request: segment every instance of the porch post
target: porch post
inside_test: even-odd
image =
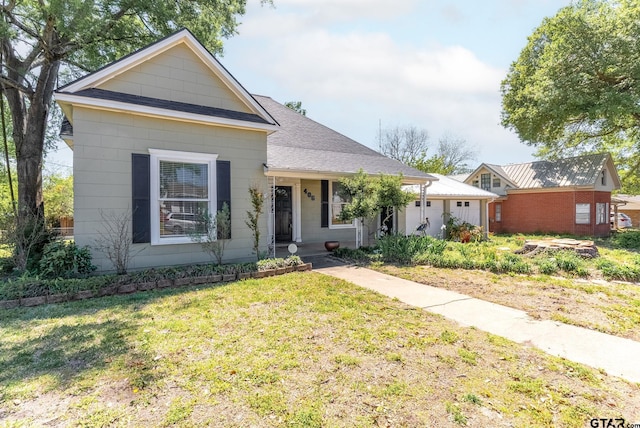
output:
[[[301,187],[300,180],[294,184],[293,203],[295,207],[294,233],[293,240],[298,243],[302,242],[301,229],[302,216],[301,215]]]
[[[269,203],[267,241],[268,239],[268,253],[270,257],[274,258],[276,257],[275,234],[275,197],[276,177],[271,177],[271,182],[269,186],[268,196]]]

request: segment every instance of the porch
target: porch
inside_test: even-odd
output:
[[[304,259],[308,257],[331,255],[331,253],[325,249],[323,242],[315,242],[313,243],[296,243],[297,249],[295,255],[297,255]],[[276,243],[275,248],[276,257],[280,258],[284,258],[290,255],[290,253],[288,249],[289,243]],[[340,242],[340,248],[355,248],[355,242],[353,240],[345,242]]]

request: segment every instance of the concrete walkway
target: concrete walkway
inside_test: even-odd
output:
[[[633,382],[640,383],[640,342],[609,335],[595,331],[547,320],[542,321],[533,319],[522,311],[477,299],[469,296],[383,274],[369,269],[331,263],[325,263],[318,259],[314,265],[315,271],[342,279],[399,300],[405,303],[439,314],[464,326],[473,326],[484,331],[521,343],[534,346],[549,354],[561,357],[599,369],[604,369],[608,374],[620,377]]]

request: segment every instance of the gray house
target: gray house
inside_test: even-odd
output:
[[[139,268],[205,262],[209,258],[187,235],[194,215],[219,210],[225,202],[230,206],[232,222],[231,238],[225,252],[225,262],[252,259],[252,236],[244,221],[250,208],[248,190],[252,185],[262,189],[266,198],[266,214],[261,217],[262,248],[273,253],[277,242],[313,243],[334,240],[354,243],[356,224],[338,221],[338,213],[347,201],[341,196],[339,178],[353,174],[361,168],[370,174],[403,174],[405,183],[424,187],[436,178],[390,159],[266,97],[252,95],[185,29],[56,90],[56,99],[69,121],[61,135],[74,152],[74,233],[77,244],[91,246],[104,226],[104,215],[111,213],[130,214],[134,256],[130,268]],[[93,259],[101,271],[111,269],[110,262],[96,252]]]

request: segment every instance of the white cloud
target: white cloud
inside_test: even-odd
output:
[[[446,131],[480,147],[482,160],[498,163],[513,161],[514,148],[523,152],[527,150],[517,146],[517,138],[499,126],[500,99],[499,85],[507,70],[490,66],[482,61],[471,51],[461,46],[432,44],[417,46],[395,40],[384,28],[360,29],[354,24],[349,32],[332,30],[312,19],[313,13],[308,12],[324,5],[327,10],[344,4],[345,14],[349,14],[350,7],[363,11],[363,0],[336,1],[303,0],[282,0],[277,4],[297,7],[288,8],[283,14],[263,10],[251,17],[240,29],[243,42],[226,51],[234,63],[231,70],[249,90],[271,96],[278,101],[300,100],[312,118],[374,148],[379,118],[387,126],[411,124],[428,129],[434,143]],[[369,16],[376,16],[370,9],[382,10],[386,1],[376,0],[367,8]],[[398,4],[410,7],[413,1],[405,1]]]

